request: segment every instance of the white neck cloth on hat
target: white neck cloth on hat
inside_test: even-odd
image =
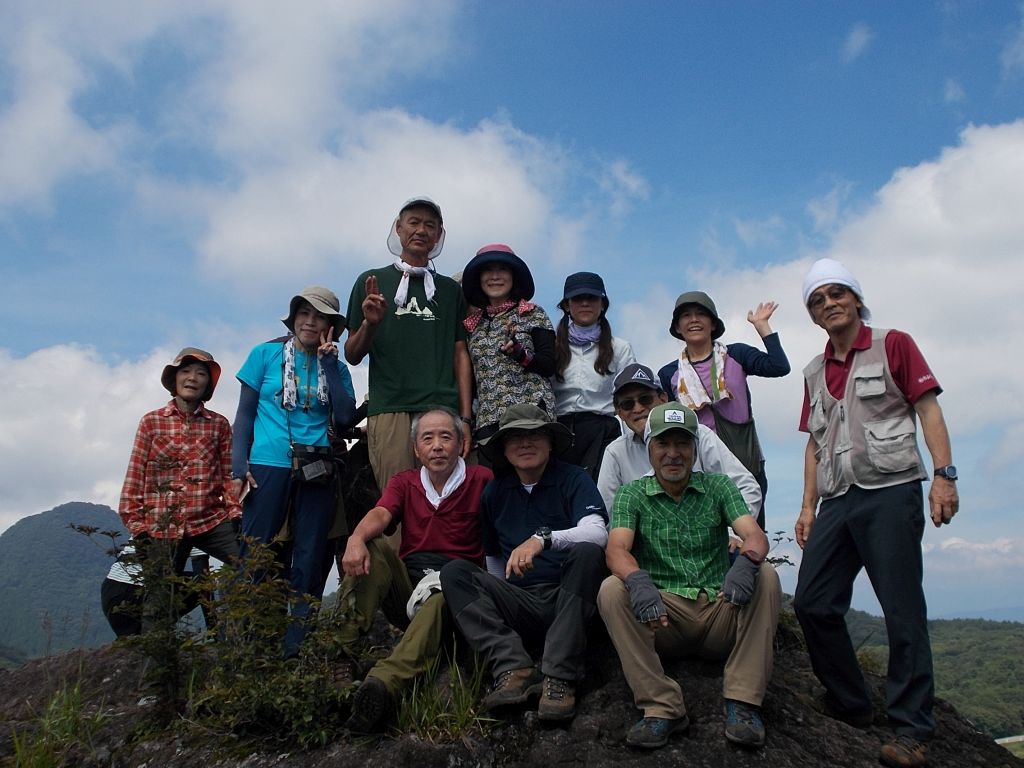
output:
[[[423,277],[425,294],[428,301],[432,301],[436,292],[433,271],[429,265],[425,267],[415,267],[408,264],[397,257],[393,265],[403,273],[397,290],[394,299],[397,306],[404,307],[407,301],[410,275]]]

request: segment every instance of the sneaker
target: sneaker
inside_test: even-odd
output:
[[[376,678],[368,676],[362,683],[353,695],[350,716],[345,723],[345,728],[356,733],[371,733],[377,730],[390,713],[392,704],[392,698],[384,683]]]
[[[728,741],[747,747],[760,747],[764,745],[766,738],[765,729],[759,708],[741,701],[726,699],[725,704],[726,723],[725,728],[725,735]]]
[[[633,747],[648,749],[656,749],[666,745],[670,736],[676,733],[684,733],[688,731],[690,723],[688,716],[684,715],[680,718],[675,719],[654,717],[645,717],[634,724],[626,734],[626,744]]]
[[[558,721],[571,719],[575,713],[575,686],[570,682],[545,675],[543,682],[541,697],[538,708],[538,715],[540,720],[551,721]]]
[[[495,680],[492,689],[484,698],[482,702],[482,710],[487,711],[500,707],[524,703],[532,696],[540,693],[542,686],[542,674],[534,667],[527,667],[518,669],[508,670],[499,674]]]
[[[897,735],[895,739],[882,746],[880,753],[880,759],[883,764],[895,768],[918,768],[927,764],[927,745],[908,735]]]

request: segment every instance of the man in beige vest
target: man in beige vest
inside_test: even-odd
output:
[[[949,435],[937,397],[942,390],[910,335],[864,325],[870,318],[859,282],[843,265],[830,259],[817,260],[804,280],[803,298],[813,321],[829,335],[825,350],[804,369],[805,396],[799,429],[809,433],[805,454],[803,501],[795,532],[803,553],[793,607],[804,631],[814,671],[826,689],[825,708],[833,717],[862,728],[874,722],[870,696],[845,624],[855,578],[862,568],[867,571],[886,619],[890,643],[887,714],[896,737],[881,748],[882,763],[897,767],[926,765],[927,741],[934,735],[932,661],[923,588],[921,541],[925,523],[921,482],[929,477],[915,439],[919,419],[935,473],[928,496],[932,523],[937,527],[950,522],[958,509],[957,472],[952,463]]]

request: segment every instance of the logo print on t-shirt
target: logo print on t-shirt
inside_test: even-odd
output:
[[[426,320],[436,320],[436,317],[429,307],[420,308],[416,297],[411,297],[404,307],[396,307],[395,316],[410,315],[414,315]]]

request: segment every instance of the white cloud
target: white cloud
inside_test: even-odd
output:
[[[613,217],[621,217],[629,211],[634,202],[645,200],[649,197],[649,186],[646,180],[630,168],[628,162],[620,159],[609,163],[603,167],[604,173],[599,182],[602,190],[610,200],[609,210]]]
[[[1000,61],[1004,77],[1011,78],[1024,74],[1024,4],[1021,4],[1021,19],[1012,31],[1012,35],[1003,48],[1000,55]]]
[[[35,26],[26,30],[11,55],[13,101],[11,105],[0,113],[0,206],[15,204],[46,206],[52,186],[67,176],[97,172],[111,167],[129,131],[121,126],[95,128],[86,123],[73,109],[72,100],[88,83],[89,79],[77,62],[63,50],[46,28]]]
[[[753,247],[776,244],[786,228],[786,224],[780,215],[773,215],[764,219],[743,219],[734,217],[732,221],[737,236],[747,248]]]
[[[966,93],[962,85],[956,80],[952,78],[947,78],[944,85],[943,99],[947,103],[959,103],[964,101],[966,97]]]
[[[806,210],[812,221],[814,232],[831,234],[843,220],[843,208],[853,188],[853,184],[847,181],[838,181],[825,194],[811,200],[806,204]]]
[[[850,63],[860,57],[867,49],[874,38],[874,32],[866,23],[858,22],[851,28],[844,41],[841,53],[841,60],[845,63]]]

